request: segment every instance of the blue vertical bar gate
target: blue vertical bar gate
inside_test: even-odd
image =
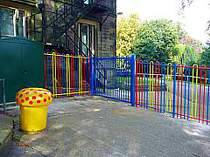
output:
[[[93,68],[92,69],[93,74],[92,77],[92,82],[93,88],[91,93],[95,95],[101,96],[112,99],[130,103],[134,106],[135,104],[135,55],[130,55],[132,56],[124,57],[102,57],[98,58],[96,57],[92,59]]]

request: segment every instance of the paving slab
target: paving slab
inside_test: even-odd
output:
[[[44,132],[34,135],[25,135],[17,131],[16,134],[21,136],[20,137],[19,141],[14,141],[11,145],[7,154],[1,154],[5,157],[210,157],[210,126],[193,122],[189,122],[185,120],[175,119],[172,118],[167,115],[139,109],[139,108],[132,107],[125,103],[120,102],[116,102],[98,97],[75,97],[73,98],[69,98],[55,99],[53,103],[49,108],[48,127]]]
[[[10,140],[12,135],[12,131],[13,121],[14,117],[10,116],[8,116],[8,115],[4,113],[0,113],[0,154],[4,149],[4,148],[7,144],[9,140]]]

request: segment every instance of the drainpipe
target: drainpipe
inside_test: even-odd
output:
[[[39,8],[42,15],[42,33],[41,31],[42,35],[42,42],[46,43],[46,37],[45,39],[46,33],[46,22],[45,7],[45,1],[44,0],[40,0],[38,4],[38,8]]]
[[[2,14],[0,14],[0,23],[2,23]],[[0,40],[1,38],[1,24],[0,26]]]

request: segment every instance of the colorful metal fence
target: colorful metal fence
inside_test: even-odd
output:
[[[45,54],[45,88],[50,89],[55,97],[62,96],[67,96],[84,95],[88,94],[101,96],[112,99],[130,103],[134,106],[140,107],[144,109],[149,109],[158,112],[171,114],[172,117],[197,120],[200,122],[208,124],[210,121],[210,116],[209,112],[210,108],[210,92],[209,88],[210,82],[210,67],[189,66],[172,64],[167,64],[155,62],[144,62],[140,60],[136,60],[134,55],[126,57],[88,57],[65,55],[61,55],[54,53],[50,54]]]
[[[50,54],[45,54],[45,68],[44,72],[45,84],[45,88],[50,90],[53,94],[55,97],[62,96],[70,96],[81,95],[85,95],[90,93],[90,58],[88,57],[66,55],[62,55],[54,53]]]
[[[208,124],[210,121],[210,113],[209,115],[210,106],[209,102],[210,98],[210,93],[209,89],[210,81],[210,68],[206,67],[199,67],[196,65],[192,66],[178,65],[167,64],[150,62],[150,63],[137,60],[136,63],[136,105],[144,108],[153,110],[159,112],[172,114],[173,117],[182,118],[190,120],[191,119],[204,123],[204,122]]]
[[[94,86],[94,94],[97,95],[117,100],[131,103],[134,105],[135,101],[134,96],[135,93],[134,88],[132,89],[135,85],[135,72],[134,74],[135,68],[135,56],[130,56],[128,57],[112,57],[94,58],[94,78],[95,81]]]

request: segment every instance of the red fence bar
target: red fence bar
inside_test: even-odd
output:
[[[181,117],[180,117],[181,119],[183,115],[184,117],[183,110],[183,106],[182,102],[183,104],[182,100],[183,102],[182,96],[183,98],[183,89],[184,75],[184,65],[181,65],[181,94],[180,92],[181,95],[180,100],[181,98],[180,103],[180,113],[182,113]]]
[[[157,75],[158,73],[157,77],[158,81],[157,79],[157,92],[158,90],[157,95],[158,99],[157,100],[157,111],[160,112],[160,89],[159,91],[160,87],[160,73],[161,75],[160,63],[157,63]]]
[[[202,114],[202,123],[204,123],[205,113],[206,109],[205,111],[206,101],[206,71],[204,71],[204,77],[203,90],[203,101]]]
[[[141,100],[140,98],[141,102],[141,105],[143,105],[145,109],[145,104],[144,101],[145,103],[144,95],[144,91],[145,91],[144,87],[145,89],[144,84],[144,72],[145,74],[144,68],[144,64],[145,63],[141,62],[141,71],[142,71],[140,79],[141,79],[140,85],[141,89]]]
[[[139,107],[140,103],[139,105],[139,76],[138,78],[139,71],[139,67],[140,61],[137,60],[136,63],[136,87],[135,85],[136,89],[136,92],[135,90],[136,94],[136,107]]]
[[[56,62],[57,60],[56,64],[57,68],[56,67],[57,79],[56,78],[57,85],[57,94],[61,94],[62,92],[62,69],[61,68],[62,64],[61,60],[61,56],[56,56]]]
[[[71,65],[70,68],[70,75],[71,73],[70,80],[70,93],[74,93],[72,92],[75,90],[75,86],[74,83],[75,85],[74,76],[74,70],[75,72],[74,67],[74,59],[75,58],[71,57],[70,64]],[[70,95],[73,96],[73,94]]]
[[[200,81],[199,90],[198,103],[198,119],[200,123],[201,117],[200,119],[201,109],[201,99],[202,93],[201,95],[202,89],[202,69],[199,68],[199,75],[200,79],[199,77]]]

